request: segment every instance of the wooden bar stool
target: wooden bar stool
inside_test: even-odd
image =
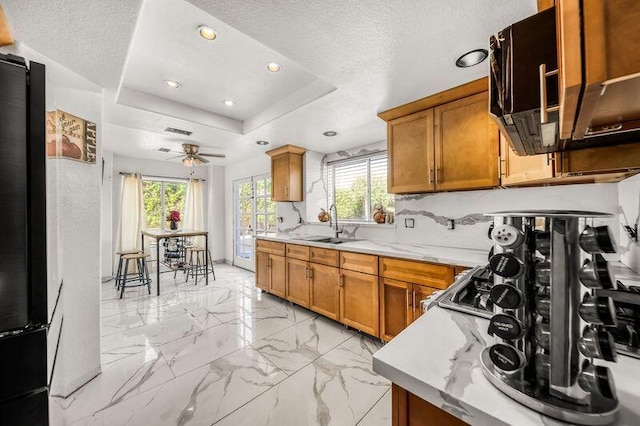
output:
[[[189,247],[188,249],[189,260],[187,268],[187,276],[185,282],[188,281],[190,273],[195,277],[195,285],[197,285],[198,277],[203,276],[209,273],[213,273],[213,278],[215,281],[215,272],[213,267],[213,263],[210,252],[201,247]],[[208,264],[210,271],[207,267],[204,256],[208,256]],[[194,254],[195,256],[195,263],[194,260]]]
[[[120,282],[124,261],[123,256],[126,255],[142,253],[142,251],[140,250],[135,249],[131,250],[124,250],[116,253],[119,257],[117,272],[115,278],[115,287],[119,289],[119,280]]]
[[[149,295],[151,293],[150,286],[151,281],[147,266],[147,259],[149,255],[142,252],[123,255],[122,256],[124,263],[123,270],[121,271],[120,278],[117,283],[117,285],[120,291],[120,299],[122,298],[126,287],[147,286]],[[137,269],[137,273],[128,273],[130,260],[136,262]],[[131,285],[126,284],[133,282],[139,282],[139,284]]]

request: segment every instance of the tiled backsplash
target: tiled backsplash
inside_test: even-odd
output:
[[[483,216],[489,212],[522,209],[563,209],[601,211],[616,214],[616,218],[604,221],[612,227],[614,235],[619,235],[620,227],[617,215],[621,208],[618,203],[619,193],[617,183],[567,185],[543,187],[481,190],[395,196],[395,223],[391,225],[345,225],[345,236],[362,239],[413,244],[424,244],[454,247],[489,249],[491,242],[486,236],[491,218]],[[279,231],[329,235],[331,231],[327,224],[317,223],[317,215],[321,208],[327,209],[327,186],[326,165],[328,161],[380,151],[386,148],[384,141],[374,144],[326,155],[308,151],[305,156],[306,188],[305,201],[294,203],[277,203],[277,214],[283,221],[276,224]],[[635,191],[635,212],[629,213],[634,217],[628,219],[637,221],[638,197],[640,190],[640,178],[636,184],[619,184],[630,194]],[[405,228],[405,219],[414,219],[414,228]],[[455,228],[451,231],[447,226],[448,219],[453,219]]]

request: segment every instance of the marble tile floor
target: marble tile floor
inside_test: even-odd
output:
[[[51,397],[51,425],[261,425],[293,426],[316,425],[348,425],[379,426],[391,424],[391,400],[390,383],[371,370],[372,354],[381,347],[380,342],[255,288],[253,273],[226,265],[217,265],[216,279],[207,286],[186,282],[180,273],[175,281],[172,274],[163,274],[161,284],[162,296],[149,295],[142,287],[127,290],[123,299],[119,299],[112,282],[102,284],[102,373],[66,399]]]

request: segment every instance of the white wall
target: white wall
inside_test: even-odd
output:
[[[620,222],[638,230],[640,223],[640,174],[619,183],[618,188]],[[640,274],[640,244],[637,240],[633,241],[621,227],[619,246],[622,262]]]
[[[95,237],[100,235],[101,205],[100,185],[101,165],[83,163],[65,159],[48,159],[47,163],[48,291],[50,316],[58,302],[48,335],[48,354],[51,368],[60,335],[51,387],[51,394],[66,396],[100,372],[100,239]],[[24,45],[18,44],[1,50],[45,64],[47,73],[46,106],[47,111],[59,109],[97,123],[97,159],[101,158],[102,142],[102,89],[98,86]]]
[[[225,167],[212,166],[208,168],[208,184],[209,194],[206,214],[208,215],[209,247],[211,251],[212,259],[216,262],[224,262],[226,257],[225,252],[225,222],[226,218],[225,199]]]
[[[115,249],[115,242],[113,239],[113,211],[112,207],[113,203],[113,154],[111,151],[103,150],[102,159],[104,162],[104,168],[101,183],[102,197],[101,208],[101,259],[102,281],[112,278],[112,263],[113,253]]]

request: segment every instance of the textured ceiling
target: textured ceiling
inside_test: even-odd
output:
[[[271,147],[292,142],[324,153],[385,139],[385,123],[375,117],[378,112],[487,75],[487,63],[467,69],[455,68],[454,61],[460,54],[477,47],[486,47],[489,35],[536,12],[536,0],[371,0],[363,2],[336,0],[274,0],[188,0],[205,12],[240,31],[334,86],[337,90],[294,110],[243,136],[195,123],[188,119],[177,119],[112,103],[113,95],[105,96],[105,125],[117,125],[118,142],[112,148],[122,154],[149,158],[150,145],[168,142],[159,132],[172,122],[176,127],[193,126],[194,140],[228,153],[231,162],[265,150],[255,145],[255,140],[264,139],[271,141]],[[3,0],[3,5],[16,39],[43,53],[113,92],[118,87],[129,45],[133,36],[140,1],[54,0]],[[320,135],[327,130],[336,130],[340,134],[332,139]],[[140,130],[152,133],[143,144]],[[192,73],[202,72],[195,66]]]

